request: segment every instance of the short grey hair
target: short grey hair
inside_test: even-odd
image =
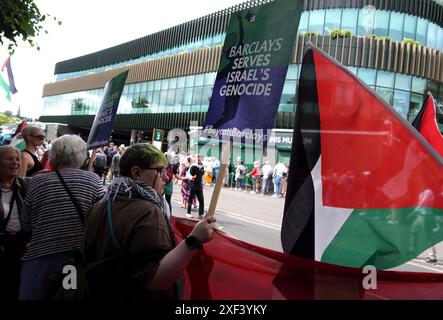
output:
[[[82,138],[77,135],[70,135],[66,134],[52,141],[52,147],[49,155],[50,161],[55,170],[62,166],[70,168],[79,168],[84,162],[86,158],[86,151],[87,153],[86,144]]]

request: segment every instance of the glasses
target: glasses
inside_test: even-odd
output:
[[[44,135],[31,135],[29,136],[35,137],[40,139],[44,139],[47,137]]]
[[[158,175],[162,176],[165,175],[166,171],[166,168],[162,167],[149,167],[151,168],[146,168],[144,169],[151,170],[156,170]]]

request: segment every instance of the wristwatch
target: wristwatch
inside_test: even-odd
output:
[[[187,246],[191,249],[202,249],[203,247],[203,246],[199,241],[198,239],[191,235],[187,237],[186,236],[185,242]]]

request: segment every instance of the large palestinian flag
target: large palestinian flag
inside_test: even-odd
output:
[[[443,137],[441,133],[437,124],[436,115],[436,105],[433,98],[432,94],[428,91],[427,98],[419,112],[416,117],[412,123],[412,126],[417,129],[420,133],[434,148],[443,158]]]
[[[372,264],[378,269],[386,269],[400,265],[414,258],[431,246],[443,240],[443,163],[440,156],[418,132],[372,90],[341,65],[316,48],[309,48],[304,56],[300,79],[287,195],[281,233],[282,243],[285,252],[325,262],[358,268]]]

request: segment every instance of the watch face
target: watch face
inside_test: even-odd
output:
[[[192,236],[190,236],[186,238],[186,243],[190,246],[194,247],[195,246],[197,242],[196,243],[196,238]]]
[[[197,240],[194,236],[188,236],[185,240],[188,247],[192,249],[197,248],[202,248],[202,246]]]

